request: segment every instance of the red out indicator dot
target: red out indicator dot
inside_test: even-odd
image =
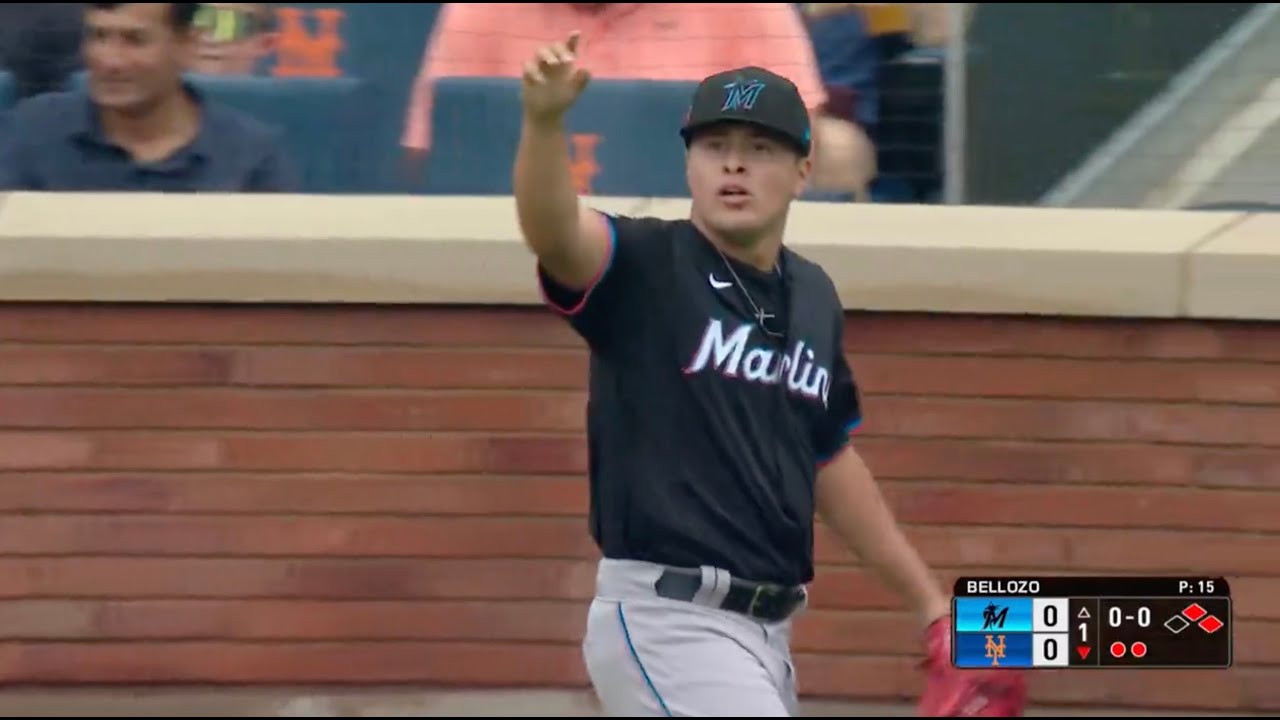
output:
[[[1127,649],[1125,643],[1116,641],[1110,647],[1110,652],[1114,658],[1119,658],[1123,657]]]
[[[1130,645],[1130,652],[1134,658],[1143,658],[1147,653],[1147,646],[1142,641],[1136,641]]]

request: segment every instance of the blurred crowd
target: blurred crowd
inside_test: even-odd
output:
[[[0,112],[0,182],[6,189],[279,192],[333,191],[315,180],[317,157],[341,145],[363,165],[378,165],[395,155],[397,189],[418,190],[413,180],[441,146],[476,154],[504,144],[496,137],[508,126],[486,120],[474,139],[435,121],[445,111],[436,89],[445,78],[514,79],[537,46],[581,30],[583,60],[598,81],[690,83],[731,66],[760,65],[793,79],[813,109],[816,149],[813,200],[938,202],[942,186],[942,78],[948,41],[968,5],[934,3],[645,3],[563,4],[558,3],[320,4],[217,3],[191,4],[31,3],[0,8]],[[195,78],[241,79],[232,91],[209,91]],[[333,106],[296,101],[289,93],[331,94]],[[385,190],[382,184],[349,191]]]

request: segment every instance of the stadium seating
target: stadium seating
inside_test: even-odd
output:
[[[675,82],[595,80],[568,116],[569,133],[596,138],[583,141],[573,152],[575,163],[590,178],[589,192],[602,195],[678,197],[688,195],[683,170],[683,146],[678,135],[695,84]],[[466,194],[491,195],[511,194],[511,162],[518,143],[521,118],[519,80],[500,78],[444,78],[435,87],[432,149],[428,161],[424,191],[430,194]]]
[[[371,97],[374,88],[358,78],[278,78],[210,76],[192,75],[189,80],[209,97],[225,103],[283,130],[286,149],[300,169],[306,192],[334,194],[341,193],[375,192],[384,186],[388,163],[381,157],[374,133],[369,131],[378,122],[369,109],[376,106]],[[82,72],[72,77],[73,86],[82,87],[85,77]]]
[[[938,202],[942,195],[945,159],[943,150],[945,114],[943,92],[945,65],[943,54],[937,50],[913,49],[899,54],[881,66],[879,84],[882,89],[879,126],[876,141],[880,175],[873,184],[872,199],[876,202]]]

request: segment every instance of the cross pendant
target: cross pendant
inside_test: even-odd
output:
[[[763,309],[758,309],[757,314],[757,319],[760,324],[765,324],[767,320],[776,317],[772,314],[767,312]]]

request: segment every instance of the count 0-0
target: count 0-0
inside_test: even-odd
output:
[[[1136,619],[1138,626],[1145,628],[1150,626],[1151,620],[1151,612],[1149,608],[1145,606],[1140,606],[1135,615],[1123,615],[1122,609],[1118,606],[1112,605],[1108,611],[1108,620],[1111,627],[1117,628],[1121,626],[1122,622],[1127,621],[1132,622]]]

